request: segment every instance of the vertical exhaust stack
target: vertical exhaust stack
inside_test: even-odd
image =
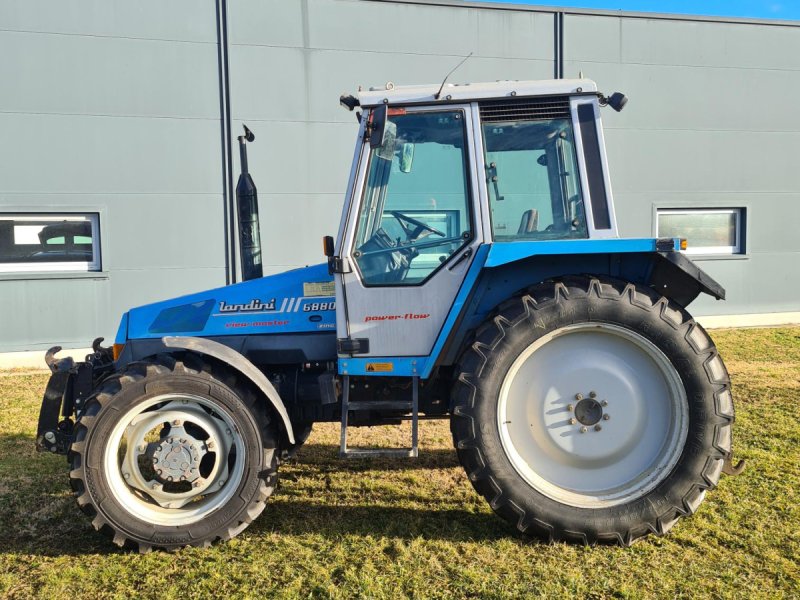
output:
[[[241,171],[236,188],[242,277],[244,281],[262,277],[263,275],[258,207],[257,190],[248,169],[246,142],[253,142],[256,136],[243,124],[245,134],[237,138],[239,143]]]

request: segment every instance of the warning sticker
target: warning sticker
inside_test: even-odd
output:
[[[381,362],[379,363],[367,363],[366,368],[366,372],[393,372],[393,363],[389,362]]]
[[[333,281],[329,281],[325,282],[303,282],[303,295],[306,297],[327,297],[335,295],[335,285]]]

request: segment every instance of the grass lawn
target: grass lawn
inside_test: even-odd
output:
[[[666,538],[649,537],[630,548],[549,545],[519,537],[497,517],[471,487],[457,461],[446,422],[424,422],[421,427],[421,457],[417,460],[340,461],[337,457],[338,425],[319,425],[295,462],[282,466],[280,486],[260,518],[236,540],[208,549],[141,555],[122,552],[97,533],[76,506],[70,493],[65,458],[35,453],[33,443],[39,404],[47,374],[0,373],[0,597],[94,598],[105,597],[322,597],[516,597],[545,596],[607,598],[676,597],[799,598],[800,586],[800,328],[712,331],[733,378],[737,417],[733,440],[737,457],[748,459],[748,467],[740,477],[725,477],[693,517],[681,520]],[[401,430],[359,430],[354,441],[400,439]]]

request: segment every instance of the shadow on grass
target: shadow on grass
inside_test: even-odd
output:
[[[0,436],[0,555],[9,554],[48,556],[124,553],[91,527],[89,518],[78,509],[69,486],[65,457],[35,453],[33,436],[28,435]],[[414,508],[392,505],[393,498],[384,496],[382,505],[338,504],[335,495],[328,500],[311,501],[305,498],[294,499],[289,495],[283,495],[279,489],[269,501],[263,513],[247,531],[251,536],[266,533],[286,535],[319,535],[334,541],[348,535],[412,539],[417,538],[458,541],[499,539],[514,534],[493,514],[458,509]],[[450,468],[458,465],[455,453],[449,450],[424,451],[418,460],[338,460],[338,448],[332,445],[313,444],[303,449],[290,480],[327,471],[351,472]]]
[[[267,508],[249,530],[251,534],[267,531],[289,535],[301,535],[314,534],[333,539],[348,535],[410,539],[418,538],[458,542],[480,540],[492,540],[514,536],[514,532],[493,514],[455,509],[438,510],[434,508],[424,509],[389,506],[359,505],[338,506],[329,504],[288,500],[276,495],[267,504]]]
[[[444,469],[456,467],[460,467],[455,449],[430,449],[420,448],[418,458],[339,458],[339,445],[310,443],[303,446],[290,464],[300,467],[321,471],[348,471],[359,472],[376,470],[385,471],[406,471],[420,469]]]

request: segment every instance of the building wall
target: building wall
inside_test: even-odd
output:
[[[226,283],[225,209],[228,186],[238,171],[235,138],[245,121],[258,138],[250,148],[250,168],[259,190],[265,273],[321,261],[319,237],[336,232],[356,131],[355,117],[338,106],[338,95],[363,86],[438,82],[469,51],[474,54],[453,77],[453,81],[551,78],[560,62],[556,14],[522,7],[355,0],[227,0],[149,0],[133,3],[120,0],[8,0],[0,4],[0,73],[5,84],[0,92],[0,212],[85,210],[100,213],[103,272],[57,276],[0,274],[0,352],[41,349],[51,345],[86,346],[94,335],[112,337],[121,312],[132,306]],[[563,75],[593,77],[605,91],[624,90],[632,100],[623,113],[604,112],[619,224],[624,236],[654,235],[654,207],[743,207],[747,209],[747,254],[743,257],[700,261],[702,267],[728,287],[729,302],[698,301],[698,314],[800,311],[800,284],[795,280],[800,243],[792,228],[800,222],[800,176],[793,164],[800,141],[800,118],[791,105],[800,85],[800,27],[566,12],[563,18]],[[227,8],[228,96],[219,55],[219,8]],[[227,170],[222,134],[228,97],[234,169]]]
[[[800,170],[795,167],[800,149],[800,112],[795,107],[800,88],[800,23],[793,27],[659,19],[566,15],[565,22],[565,75],[581,73],[598,81],[604,90],[624,90],[632,100],[621,114],[605,111],[604,125],[621,235],[655,234],[655,207],[746,208],[746,255],[697,260],[701,267],[727,287],[728,299],[722,303],[703,296],[691,309],[698,314],[719,314],[798,311],[800,240],[795,233],[800,222]]]
[[[98,334],[112,339],[121,313],[126,307],[224,282],[224,247],[219,222],[223,219],[219,93],[215,4],[207,1],[199,11],[194,0],[150,0],[133,2],[100,0],[13,0],[0,3],[0,80],[4,81],[0,95],[0,208],[1,212],[54,211],[99,212],[103,272],[71,276],[0,274],[0,351],[43,349],[57,343],[67,347],[85,347]]]

